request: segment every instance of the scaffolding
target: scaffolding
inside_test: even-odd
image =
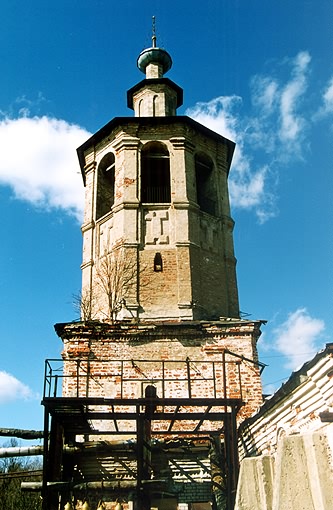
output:
[[[210,501],[216,509],[222,508],[233,509],[238,475],[237,426],[237,413],[244,404],[242,394],[241,367],[243,360],[226,350],[219,361],[195,360],[130,360],[76,359],[46,361],[44,391],[42,403],[44,407],[44,454],[42,492],[44,510],[62,510],[68,500],[83,500],[123,502],[138,510],[149,510],[160,499],[186,503],[192,501]]]

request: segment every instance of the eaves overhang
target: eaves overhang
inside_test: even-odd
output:
[[[141,126],[145,127],[150,126],[165,126],[179,124],[184,124],[193,129],[199,132],[203,135],[227,146],[227,174],[229,172],[236,144],[232,141],[206,127],[188,116],[166,116],[164,117],[115,117],[93,135],[77,149],[78,158],[84,183],[85,185],[85,160],[84,153],[90,148],[95,146],[106,137],[109,136],[112,131],[121,126]]]
[[[253,329],[259,330],[260,326],[267,323],[263,320],[250,320],[226,318],[221,318],[218,320],[194,320],[178,321],[174,320],[156,321],[143,321],[139,323],[128,321],[121,321],[113,323],[96,320],[78,321],[54,324],[54,328],[58,336],[63,339],[77,336],[81,338],[88,336],[92,338],[97,338],[113,336],[124,336],[131,337],[149,335],[165,335],[169,338],[178,338],[184,334],[189,338],[199,338],[206,335],[214,328],[226,332],[233,328],[232,335],[236,335],[234,328],[239,328],[252,326]]]
[[[296,371],[292,372],[288,380],[280,386],[272,396],[266,399],[260,408],[257,413],[246,419],[240,426],[240,431],[241,431],[256,421],[274,408],[279,406],[287,398],[298,388],[306,382],[308,378],[308,371],[314,367],[321,359],[327,356],[333,356],[333,343],[327,343],[324,349],[319,352],[310,360],[306,362]]]
[[[183,89],[171,80],[167,78],[152,78],[148,79],[145,79],[141,81],[127,91],[127,105],[130,109],[134,110],[133,101],[133,97],[135,93],[144,88],[148,88],[151,85],[163,85],[169,87],[175,91],[177,96],[177,100],[176,107],[180,107],[183,103]]]

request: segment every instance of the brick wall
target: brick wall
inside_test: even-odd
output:
[[[195,483],[183,483],[183,490],[179,493],[178,500],[180,504],[184,503],[199,502],[207,502],[211,500],[211,483],[209,482]]]
[[[159,249],[157,246],[156,249],[140,251],[140,266],[142,270],[140,277],[140,289],[139,302],[143,309],[147,309],[158,317],[163,315],[163,310],[170,309],[171,314],[178,315],[178,309],[177,305],[178,299],[178,289],[177,254],[175,250]],[[163,267],[163,271],[154,272],[154,257],[157,252],[161,253]],[[172,313],[172,304],[174,309]]]
[[[260,332],[260,323],[247,321],[227,322],[216,321],[207,323],[188,323],[148,324],[138,325],[122,323],[112,325],[98,322],[89,323],[72,323],[58,326],[58,333],[64,341],[63,357],[64,365],[63,396],[99,396],[113,398],[139,398],[144,396],[145,387],[151,383],[155,384],[158,394],[166,398],[189,397],[188,375],[191,380],[191,394],[192,398],[205,397],[214,397],[243,398],[245,406],[241,408],[239,415],[240,421],[257,410],[262,401],[261,384],[259,369],[255,363],[257,359],[256,342]],[[225,350],[235,354],[225,353],[227,387],[224,389],[224,379],[222,357]],[[80,362],[78,371],[78,358]]]
[[[185,118],[166,123],[146,120],[133,119],[119,125],[115,124],[109,133],[91,149],[87,147],[83,155],[85,163],[83,170],[86,183],[86,200],[83,233],[82,294],[92,296],[93,319],[105,320],[108,316],[106,299],[97,289],[95,276],[101,257],[105,251],[110,252],[121,243],[138,267],[137,282],[133,283],[133,296],[124,297],[130,308],[119,313],[118,319],[134,317],[146,320],[167,319],[189,320],[198,319],[214,319],[220,316],[239,317],[238,297],[232,232],[233,224],[230,214],[227,181],[232,143]],[[148,143],[153,141],[163,143],[169,154],[170,166],[171,196],[170,204],[143,204],[141,193],[141,149]],[[100,218],[96,217],[98,182],[98,163],[111,151],[115,158],[115,201],[109,212]],[[215,214],[209,214],[199,207],[197,200],[195,161],[198,153],[203,154],[212,162],[211,184],[215,207]],[[160,252],[163,260],[163,271],[159,274],[153,274],[151,259],[156,252]],[[146,268],[151,280],[145,278],[149,285],[140,284]]]

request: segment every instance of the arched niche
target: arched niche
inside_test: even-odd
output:
[[[97,186],[96,209],[96,219],[99,219],[110,211],[114,203],[115,177],[115,157],[113,153],[109,151],[102,159],[98,167],[97,172]]]
[[[162,142],[149,142],[142,148],[141,155],[141,201],[144,203],[171,203],[170,171],[170,162],[168,148]]]

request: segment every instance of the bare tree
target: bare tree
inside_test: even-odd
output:
[[[80,291],[76,294],[73,295],[73,304],[74,310],[78,313],[81,320],[84,321],[88,321],[93,319],[93,305],[94,301],[90,291],[91,290],[85,289],[82,292]]]
[[[112,323],[117,319],[117,315],[122,307],[126,305],[126,298],[131,288],[133,288],[137,279],[138,271],[137,263],[136,259],[127,258],[125,249],[118,245],[110,252],[105,251],[100,260],[96,271],[97,283],[101,290],[107,299],[107,313]]]
[[[6,458],[0,460],[0,510],[8,510],[12,509],[23,510],[41,510],[42,504],[39,494],[25,493],[21,492],[21,481],[41,481],[42,473],[42,466],[40,460],[32,460],[28,458],[24,460],[18,457]],[[3,446],[18,447],[18,441],[12,438],[9,443],[5,443]]]

